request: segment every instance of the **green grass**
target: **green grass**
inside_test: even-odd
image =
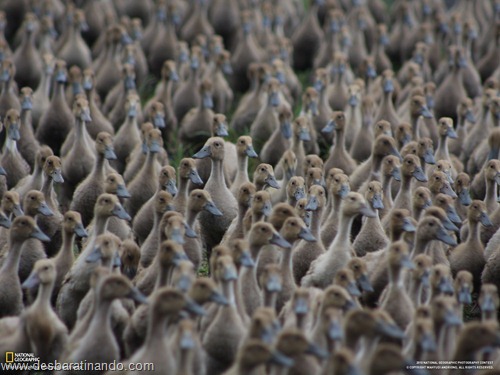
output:
[[[204,258],[201,263],[197,272],[197,275],[200,277],[208,277],[210,274],[209,269],[209,265],[208,260]]]

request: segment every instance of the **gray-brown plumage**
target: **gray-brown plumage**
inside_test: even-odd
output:
[[[130,220],[130,217],[123,208],[116,196],[104,193],[99,196],[95,204],[94,209],[95,227],[92,235],[85,244],[80,255],[74,263],[64,280],[57,300],[56,307],[59,315],[68,327],[73,327],[76,321],[76,311],[79,304],[87,292],[90,286],[89,282],[90,275],[98,263],[89,263],[85,260],[92,252],[95,246],[97,237],[106,232],[107,221],[112,216],[116,216],[124,220]]]
[[[113,143],[112,136],[105,132],[99,133],[95,141],[95,146],[96,157],[94,166],[91,173],[79,184],[75,191],[69,208],[78,212],[81,214],[84,226],[88,225],[92,219],[94,213],[93,209],[100,194],[104,193],[105,167],[105,160],[114,160],[116,156],[113,149]]]
[[[107,363],[120,359],[119,347],[113,334],[109,310],[114,300],[120,298],[131,298],[140,303],[144,303],[146,301],[144,296],[137,290],[127,278],[121,275],[112,274],[104,277],[98,284],[97,287],[96,305],[88,329],[78,342],[67,348],[61,358],[62,361],[77,362],[83,360]],[[102,344],[102,350],[96,351],[95,346],[96,341]]]
[[[146,160],[142,167],[128,185],[128,189],[131,195],[125,204],[125,208],[133,218],[141,207],[153,196],[157,189],[158,179],[159,175],[156,166],[156,161],[157,155],[163,147],[163,140],[159,129],[151,129],[147,134],[147,144],[148,152]]]
[[[10,189],[16,186],[19,181],[28,175],[30,171],[30,167],[18,150],[17,146],[17,142],[20,138],[20,133],[19,129],[20,123],[20,115],[18,111],[14,109],[10,109],[5,115],[4,119],[5,131],[7,135],[6,138],[5,149],[0,159],[0,163],[5,170],[7,182],[7,188]]]
[[[54,95],[47,110],[41,117],[35,134],[38,141],[42,144],[47,144],[58,155],[60,148],[73,126],[73,117],[71,110],[68,106],[64,93],[64,86],[67,80],[66,63],[61,60],[56,61],[55,74],[56,86]]]
[[[325,253],[326,249],[321,240],[320,224],[322,213],[326,205],[326,196],[324,188],[318,185],[313,185],[309,190],[307,204],[305,208],[308,211],[312,211],[311,227],[311,234],[318,240],[312,243],[305,240],[300,241],[296,246],[293,253],[292,258],[294,279],[297,285],[300,285],[301,280],[307,273],[312,263],[320,256]]]
[[[22,282],[28,277],[37,260],[46,258],[47,256],[45,252],[44,246],[40,240],[36,238],[31,238],[26,240],[22,247],[18,271],[19,277]],[[24,197],[23,204],[25,214],[33,218],[37,217],[37,221],[42,216],[52,216],[53,213],[48,206],[44,198],[44,196],[40,191],[32,190]],[[6,244],[2,250],[3,259],[2,263],[7,261],[9,248]]]
[[[165,229],[161,224],[163,221],[163,214],[172,207],[172,195],[166,191],[160,190],[153,198],[153,205],[152,209],[153,219],[153,225],[148,235],[142,243],[141,250],[140,262],[143,267],[148,267],[153,261],[157,252],[160,241],[161,231]]]
[[[154,208],[154,202],[160,191],[166,191],[172,196],[171,207],[173,210],[175,201],[174,198],[175,197],[182,193],[177,190],[176,183],[176,170],[171,166],[163,166],[159,172],[157,185],[157,189],[153,196],[145,202],[135,215],[133,223],[133,230],[140,244],[144,242],[153,228],[154,216],[153,212]]]
[[[19,131],[20,135],[17,145],[20,153],[33,170],[35,164],[36,156],[40,148],[39,142],[35,139],[32,121],[32,113],[33,103],[32,105],[33,90],[28,87],[23,87],[20,91],[21,107]]]
[[[21,284],[18,275],[18,269],[22,247],[26,240],[33,238],[37,238],[44,241],[48,241],[48,237],[43,234],[37,226],[35,220],[28,216],[21,216],[15,219],[10,230],[9,239],[9,252],[1,269],[0,276],[0,285],[2,285],[0,295],[1,317],[12,316],[16,316],[20,314],[23,309]]]
[[[39,356],[41,362],[48,362],[57,360],[60,356],[65,348],[68,338],[68,329],[57,316],[50,302],[51,297],[54,285],[57,275],[57,269],[55,263],[52,259],[44,259],[36,262],[32,272],[23,284],[23,288],[30,290],[34,288],[38,287],[38,293],[36,298],[32,305],[27,308],[22,317],[26,322],[26,330],[30,340],[31,347],[35,355]]]
[[[391,244],[387,250],[386,260],[389,274],[389,283],[386,290],[381,296],[380,301],[380,308],[389,313],[399,327],[404,330],[411,321],[414,314],[414,304],[407,292],[402,281],[404,277],[403,268],[413,269],[414,266],[410,259],[409,254],[408,245],[403,241],[399,241]]]
[[[380,182],[376,181],[371,181],[366,192],[365,197],[372,210],[377,213],[374,218],[369,217],[365,218],[360,231],[353,242],[353,248],[358,256],[362,256],[367,253],[379,250],[384,248],[389,244],[389,239],[383,230],[378,211],[384,207],[382,186]]]
[[[81,238],[87,237],[87,233],[84,228],[81,219],[81,215],[75,211],[67,211],[64,215],[62,226],[62,245],[58,252],[54,255],[53,260],[56,271],[56,275],[52,295],[52,300],[54,305],[61,286],[67,272],[69,271],[75,260],[74,249],[76,235]]]
[[[459,245],[451,251],[449,257],[451,269],[455,276],[461,270],[466,270],[472,273],[474,280],[474,286],[475,290],[479,290],[481,276],[486,263],[484,256],[484,245],[481,243],[479,231],[479,224],[486,227],[492,225],[487,213],[486,205],[482,201],[474,200],[468,208],[468,216],[469,234],[467,240]]]
[[[212,247],[220,243],[224,234],[237,214],[237,201],[226,185],[223,171],[224,165],[224,156],[225,144],[222,138],[217,137],[213,137],[208,140],[203,148],[192,157],[197,158],[203,158],[210,157],[212,165],[210,177],[205,186],[205,188],[210,194],[214,203],[223,214],[219,219],[213,221],[213,214],[206,212],[200,213],[199,219],[202,238],[206,244],[209,253]]]

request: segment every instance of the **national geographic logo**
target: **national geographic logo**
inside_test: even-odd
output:
[[[5,355],[5,362],[8,363],[13,363],[14,361],[14,352],[6,352]]]
[[[5,362],[8,363],[34,363],[39,362],[39,358],[37,357],[32,353],[21,353],[9,352],[5,352]]]

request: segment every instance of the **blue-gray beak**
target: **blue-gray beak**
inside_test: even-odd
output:
[[[123,220],[125,220],[130,221],[131,219],[130,215],[127,213],[121,204],[116,204],[112,212],[113,215]]]
[[[53,216],[54,214],[52,211],[44,201],[43,203],[41,203],[38,209],[38,212],[43,215],[46,216]]]
[[[208,157],[212,156],[211,155],[210,147],[208,146],[204,146],[201,150],[194,154],[192,157],[196,159],[202,159]]]
[[[216,206],[212,201],[210,201],[205,204],[204,209],[208,211],[210,213],[215,216],[223,216],[223,214]]]
[[[189,175],[190,182],[196,185],[203,185],[203,181],[199,175],[196,169],[192,169]]]
[[[433,153],[431,149],[427,149],[424,154],[423,158],[425,162],[426,163],[431,165],[435,164],[435,159]]]

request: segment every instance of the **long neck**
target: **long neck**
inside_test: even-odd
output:
[[[328,216],[325,221],[326,222],[332,221],[338,219],[340,212],[340,205],[342,201],[342,200],[339,195],[335,194],[332,194],[332,206],[330,211],[329,212]]]
[[[317,107],[322,107],[329,106],[328,97],[328,96],[326,93],[326,87],[322,87],[322,88],[319,93],[318,104],[320,105]]]
[[[237,159],[238,166],[235,181],[249,181],[248,172],[248,158],[247,156],[243,154],[243,155],[238,154]]]
[[[43,310],[50,309],[51,307],[51,303],[50,303],[52,292],[54,285],[54,281],[51,282],[47,284],[42,283],[39,288],[38,292],[37,297],[33,305],[36,309],[36,310],[41,312]]]
[[[245,305],[243,299],[242,293],[236,293],[234,297],[235,303],[235,308],[242,321],[248,321],[249,319],[245,309]],[[233,286],[233,290],[241,290],[240,287],[242,271],[241,267],[239,271],[239,276],[237,280],[232,281]]]
[[[189,80],[191,83],[196,85],[197,80],[198,76],[198,69],[195,69],[191,68],[190,71]]]
[[[244,219],[249,209],[249,208],[247,205],[239,204],[238,207],[237,223],[236,228],[238,229],[234,232],[238,232],[238,230],[242,230],[244,223]]]
[[[463,89],[462,79],[463,75],[463,69],[459,67],[454,67],[452,73],[453,81],[457,82],[459,88]]]
[[[392,176],[390,175],[384,175],[382,179],[382,185],[384,197],[384,205],[387,203],[392,206],[392,201],[393,203],[392,196],[392,192],[391,194],[392,188]],[[385,207],[389,207],[391,206],[387,206]]]
[[[425,209],[420,206],[419,207],[413,206],[412,209],[412,217],[418,222],[424,210]]]
[[[394,114],[395,112],[394,105],[392,101],[392,92],[384,92],[383,99],[382,98],[381,108],[384,112],[385,113],[389,112]]]
[[[162,355],[169,355],[169,346],[167,346],[165,338],[166,329],[167,315],[157,313],[153,312],[150,316],[145,344],[145,346],[151,350],[157,350],[162,349]],[[164,350],[168,350],[167,354]]]
[[[487,179],[486,180],[486,186],[485,203],[486,203],[488,207],[496,207],[497,205],[497,184],[495,180]]]
[[[171,82],[168,78],[162,78],[161,83],[161,89],[157,97],[158,98],[169,98],[171,94],[172,86]]]
[[[234,308],[236,307],[235,293],[234,288],[234,283],[232,282],[223,281],[222,284],[222,290],[223,294],[226,298],[227,299],[229,304],[228,306]]]
[[[171,102],[173,85],[174,85],[173,81],[172,80],[168,80],[168,81],[166,84],[165,90],[165,94],[163,97],[165,101],[165,102],[169,103]]]
[[[45,95],[45,97],[49,98],[50,96],[51,85],[52,79],[52,74],[46,73],[42,75],[40,86],[41,90],[41,94]]]
[[[350,234],[353,221],[354,221],[354,217],[343,214],[341,214],[339,225],[339,229],[333,243],[331,244],[330,248],[344,248],[342,249],[349,252],[348,246],[350,242]],[[345,245],[345,247],[341,245]]]
[[[193,357],[194,353],[192,349],[180,349],[180,357],[178,365],[178,369],[177,374],[180,375],[188,375],[192,374],[192,370],[191,369],[193,362]]]
[[[373,133],[373,127],[369,125],[373,124],[372,123],[367,121],[365,126],[365,122],[363,120],[363,115],[361,105],[358,105],[354,106],[348,105],[347,109],[346,110],[346,119],[350,119],[348,125],[347,123],[348,128],[349,126],[353,126],[352,124],[360,123],[363,130],[363,131],[367,131],[368,130],[372,135]]]
[[[157,290],[162,287],[168,285],[170,270],[171,267],[166,267],[160,264],[159,260],[156,265],[157,269],[157,276],[155,286],[155,288],[153,289]]]
[[[155,169],[156,153],[150,152],[148,152],[146,159],[146,164],[145,162],[144,171],[149,174],[147,175],[152,175]]]
[[[2,95],[8,95],[10,91],[11,85],[11,79],[10,77],[3,83],[2,88]]]
[[[175,201],[176,203],[176,207],[179,203],[180,208],[185,209],[184,204],[188,199],[188,191],[189,179],[187,178],[181,177],[179,180],[178,192],[177,192]],[[163,190],[163,185],[164,184],[160,183],[157,191]]]
[[[136,116],[127,116],[125,122],[124,127],[130,131],[134,131],[134,129],[137,129],[137,120]]]
[[[9,137],[7,137],[6,140],[5,146],[5,150],[7,150],[11,152],[12,153],[18,153],[17,144],[17,142]]]
[[[2,270],[15,270],[16,274],[19,267],[20,258],[21,254],[21,250],[23,242],[17,241],[11,241],[10,245],[10,249],[7,254],[7,256],[3,265]]]
[[[333,210],[338,213],[340,213],[340,206],[342,201],[341,197],[337,194],[333,194]]]
[[[94,167],[93,172],[92,172],[94,180],[104,180],[105,175],[104,177],[105,172],[104,167],[104,162],[105,158],[104,157],[101,153],[97,153],[97,155]]]
[[[197,217],[200,212],[200,211],[193,209],[189,209],[188,207],[186,214],[186,222],[190,228],[193,228]]]
[[[91,115],[93,118],[92,124],[97,122],[99,117],[103,116],[100,107],[97,103],[97,101],[99,101],[97,92],[96,91],[95,86],[90,92],[89,97],[88,95],[89,108]]]
[[[345,140],[344,131],[342,130],[337,130],[336,134],[336,138],[334,148],[335,149],[339,151],[345,152],[345,145],[344,138]]]
[[[98,237],[100,235],[106,232],[109,218],[110,217],[102,215],[98,215],[96,216],[94,234],[94,239]]]
[[[249,250],[251,255],[255,262],[257,263],[260,252],[262,246],[261,245],[251,244],[249,246]]]
[[[77,116],[76,118],[75,116],[75,144],[80,143],[82,143],[84,147],[86,147],[91,148],[92,146],[87,142],[88,136],[86,136],[87,129],[85,126],[85,122],[83,121]]]
[[[377,175],[379,173],[383,157],[383,156],[375,154],[370,157],[369,160],[371,160],[371,170],[372,176],[375,175]]]
[[[150,233],[152,233],[152,235],[156,235],[159,241],[161,241],[161,237],[159,232],[159,226],[161,215],[157,210],[153,210],[153,225]],[[160,242],[159,242],[157,243],[162,243]]]
[[[488,127],[488,117],[490,112],[488,106],[484,105],[481,108],[481,120],[476,123],[474,127],[475,131],[476,132],[480,132],[484,131],[489,128]]]
[[[263,293],[263,306],[265,307],[269,307],[273,309],[275,309],[278,295],[276,292],[269,292],[264,290]]]
[[[73,231],[63,230],[62,235],[62,246],[60,251],[57,256],[59,256],[63,255],[68,256],[74,259],[73,247],[75,238],[75,235]]]
[[[321,224],[321,219],[323,211],[323,207],[319,206],[318,207],[315,211],[314,211],[312,216],[310,229],[314,237],[318,239],[321,238],[320,228]]]
[[[417,232],[415,239],[414,246],[411,253],[411,258],[414,259],[417,255],[425,253],[425,251],[427,247],[430,242],[430,240],[426,238],[422,238],[422,234]]]
[[[412,274],[409,282],[408,289],[408,294],[413,301],[415,305],[416,306],[420,306],[422,303],[422,297],[423,289],[421,279],[417,276]]]
[[[369,228],[378,228],[383,230],[382,224],[381,223],[379,210],[372,207],[372,210],[376,213],[375,217],[368,217],[364,218],[364,223],[363,225],[368,227]]]
[[[469,219],[469,234],[466,242],[470,248],[478,248],[477,244],[478,245],[482,248],[482,244],[480,238],[479,224],[477,221]],[[475,245],[476,246],[471,246],[471,245]]]
[[[106,331],[111,333],[111,310],[110,308],[113,300],[109,300],[97,298],[97,304],[90,324],[87,332],[99,332]]]
[[[383,55],[385,54],[385,50],[386,46],[383,43],[377,42],[375,46],[375,55]]]
[[[209,179],[209,181],[220,182],[218,181],[222,182],[222,185],[225,186],[225,179],[223,169],[223,160],[213,159],[211,159],[211,173]]]
[[[460,139],[464,139],[461,136],[465,130],[465,124],[466,120],[464,115],[463,117],[460,113],[457,113],[457,115],[456,128],[455,128],[458,135],[458,139],[456,141]]]
[[[411,175],[407,175],[403,173],[401,177],[401,183],[397,198],[396,199],[403,197],[405,197],[409,199],[411,199],[410,195],[411,191],[411,185],[412,177]]]
[[[450,160],[450,158],[447,141],[448,136],[440,136],[439,139],[437,152],[438,156],[439,154],[441,159],[445,159]]]
[[[305,152],[303,143],[299,138],[298,136],[294,134],[292,138],[292,149],[296,155],[297,156],[297,160],[303,160],[305,157]]]
[[[68,32],[69,32],[68,37],[68,39],[71,41],[69,42],[73,44],[75,43],[77,38],[78,38],[79,32],[79,26],[78,24],[74,24],[70,26]]]
[[[64,83],[60,82],[57,82],[56,85],[56,89],[54,95],[53,100],[58,100],[65,101],[64,88]]]
[[[404,288],[403,279],[401,276],[402,268],[398,265],[390,265],[389,268],[389,278],[390,286],[391,288],[402,289]]]
[[[292,249],[282,249],[282,254],[280,264],[280,268],[283,281],[284,280],[293,280],[293,272],[292,253]]]
[[[42,190],[41,190],[44,195],[46,201],[49,205],[51,209],[56,209],[56,207],[54,207],[54,203],[55,203],[52,198],[53,188],[53,181],[52,177],[45,175],[44,177],[44,181],[42,186]]]
[[[34,41],[35,43],[34,37],[34,33],[30,31],[26,32],[25,32],[23,36],[23,42],[21,48],[27,49],[30,48],[34,48],[35,46]]]
[[[22,109],[21,112],[20,117],[21,131],[26,133],[27,132],[31,132],[29,133],[33,134],[32,125],[32,111],[29,109]]]

